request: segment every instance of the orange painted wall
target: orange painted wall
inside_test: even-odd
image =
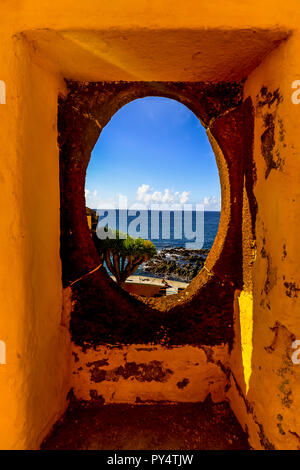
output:
[[[163,402],[201,402],[210,394],[213,402],[221,402],[225,400],[225,391],[227,383],[226,375],[219,365],[220,360],[225,367],[229,359],[228,346],[223,345],[205,348],[188,346],[182,346],[169,348],[158,345],[149,345],[141,344],[120,347],[106,346],[84,349],[74,345],[72,349],[73,359],[73,373],[72,384],[75,397],[80,400],[89,401],[95,400],[105,403],[128,403],[133,404]]]
[[[297,228],[300,215],[299,197],[300,193],[300,179],[299,164],[300,144],[299,140],[300,124],[300,105],[292,104],[292,82],[300,78],[300,61],[297,53],[300,37],[299,32],[295,34],[272,53],[265,60],[249,77],[245,85],[245,96],[251,96],[256,108],[254,155],[257,172],[257,180],[255,191],[258,207],[256,230],[257,245],[252,273],[253,288],[242,293],[236,308],[236,345],[232,357],[232,369],[239,381],[248,403],[253,409],[252,413],[247,413],[245,405],[236,391],[231,397],[233,408],[242,423],[247,424],[250,435],[250,441],[254,448],[259,448],[264,443],[268,448],[283,449],[298,449],[300,445],[300,421],[298,412],[300,396],[300,366],[292,361],[293,350],[292,341],[300,338],[299,305],[299,271],[300,255],[298,243],[299,237]],[[266,163],[263,150],[261,137],[266,131],[266,115],[274,115],[274,145],[270,150],[275,166],[266,178]],[[266,87],[273,97],[277,89],[280,96],[279,102],[275,99],[272,103],[261,106],[259,102],[264,100],[261,94],[262,87]],[[242,358],[239,337],[247,339]],[[245,381],[245,370],[248,381],[248,390]],[[241,328],[245,333],[239,335]],[[242,310],[243,318],[239,315]]]
[[[21,39],[7,37],[1,44],[1,63],[7,65],[2,75],[7,87],[6,105],[1,105],[1,139],[2,143],[0,181],[1,185],[1,215],[1,265],[0,269],[2,306],[0,320],[1,339],[6,343],[6,365],[0,365],[0,448],[36,448],[47,431],[64,409],[69,386],[68,360],[70,344],[68,329],[60,325],[62,302],[61,271],[59,253],[59,192],[57,134],[56,128],[57,94],[63,86],[60,76],[33,64],[27,47]]]

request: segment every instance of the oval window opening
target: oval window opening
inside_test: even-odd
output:
[[[184,105],[173,99],[158,97],[147,97],[132,101],[117,112],[103,130],[94,148],[87,171],[85,188],[87,219],[97,249],[109,274],[119,285],[130,293],[144,297],[158,297],[175,294],[186,288],[194,277],[199,273],[214,242],[219,227],[221,204],[221,188],[216,160],[205,130],[197,117]]]

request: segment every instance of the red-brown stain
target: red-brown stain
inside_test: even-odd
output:
[[[128,362],[118,367],[111,369],[101,369],[100,361],[92,362],[90,371],[91,375],[91,381],[98,383],[104,381],[109,381],[118,382],[121,378],[126,379],[133,378],[140,382],[149,382],[153,381],[160,382],[166,382],[174,372],[172,370],[163,367],[163,363],[160,361],[154,360],[147,363]]]

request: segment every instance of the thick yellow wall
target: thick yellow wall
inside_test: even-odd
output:
[[[299,202],[300,188],[300,173],[299,169],[300,155],[300,106],[292,103],[291,97],[293,90],[291,86],[293,81],[300,78],[299,33],[295,33],[292,37],[266,58],[264,62],[249,76],[245,86],[245,97],[251,96],[256,109],[254,157],[257,170],[257,180],[255,191],[258,207],[256,231],[257,243],[256,258],[253,269],[253,292],[242,292],[236,306],[236,345],[232,357],[233,372],[239,379],[239,383],[250,408],[247,413],[242,399],[237,392],[231,396],[234,409],[241,422],[247,424],[250,435],[250,442],[254,448],[263,447],[281,449],[300,449],[300,419],[299,415],[300,391],[300,366],[292,362],[292,340],[300,338],[299,306],[299,266],[300,260],[298,227],[300,214]],[[272,169],[266,179],[266,163],[262,153],[261,136],[266,129],[263,118],[268,113],[273,113],[275,121],[275,145],[271,152],[278,169]],[[260,107],[257,101],[262,99],[260,91],[263,86],[273,93],[278,88],[281,98],[278,106],[276,102]],[[240,352],[239,339],[246,335],[249,339],[243,362]],[[249,384],[247,391],[245,372],[247,370]],[[245,365],[245,359],[248,364],[242,372],[241,364]],[[248,321],[253,317],[253,325]]]
[[[18,357],[21,351],[21,345],[23,341],[22,332],[24,328],[25,309],[25,289],[23,272],[24,258],[24,240],[21,236],[21,212],[19,206],[22,196],[22,186],[16,183],[21,179],[21,170],[19,165],[16,145],[17,129],[17,108],[16,99],[10,99],[17,96],[17,84],[15,79],[14,62],[14,54],[11,37],[3,35],[1,43],[1,79],[12,85],[7,90],[7,105],[0,105],[0,117],[1,121],[0,132],[2,145],[0,177],[1,185],[0,249],[0,257],[1,261],[0,270],[1,309],[0,324],[1,338],[6,344],[6,361],[8,365],[0,365],[0,386],[1,448],[9,448],[22,441],[21,433],[23,425],[26,404],[22,398],[22,387],[20,382],[22,375],[22,365]],[[19,419],[22,418],[22,427],[17,425]],[[2,64],[7,64],[5,68]]]
[[[263,4],[258,0],[245,0],[241,2],[234,0],[215,0],[211,2],[191,0],[183,2],[152,0],[116,0],[112,2],[104,2],[97,0],[87,0],[83,2],[79,0],[54,0],[50,2],[46,0],[42,0],[37,4],[35,0],[6,0],[2,6],[3,13],[2,22],[10,25],[17,31],[28,29],[47,28],[60,29],[84,28],[98,30],[102,28],[125,27],[133,30],[139,27],[154,28],[199,28],[203,27],[212,28],[219,27],[234,28],[248,26],[268,27],[278,25],[298,28],[300,14],[298,0],[279,1],[265,0]]]
[[[6,342],[7,356],[6,365],[0,365],[0,448],[37,448],[45,433],[64,409],[69,388],[68,351],[70,342],[67,327],[60,326],[62,301],[61,272],[59,253],[59,191],[57,138],[56,123],[58,90],[63,85],[60,78],[32,64],[28,49],[21,39],[9,37],[0,45],[1,63],[8,65],[0,77],[6,82],[8,104],[0,106],[1,120],[1,192],[0,273],[1,299],[0,338]]]

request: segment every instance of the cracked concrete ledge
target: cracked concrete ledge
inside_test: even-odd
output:
[[[214,402],[224,401],[226,390],[228,386],[228,374],[225,373],[229,358],[229,345],[220,345],[212,347],[201,347],[187,346],[166,347],[159,345],[132,345],[116,347],[99,346],[85,349],[73,344],[73,376],[72,383],[74,396],[79,400],[100,402],[105,404],[114,403],[124,403],[135,404],[142,403],[203,402],[209,394]]]

